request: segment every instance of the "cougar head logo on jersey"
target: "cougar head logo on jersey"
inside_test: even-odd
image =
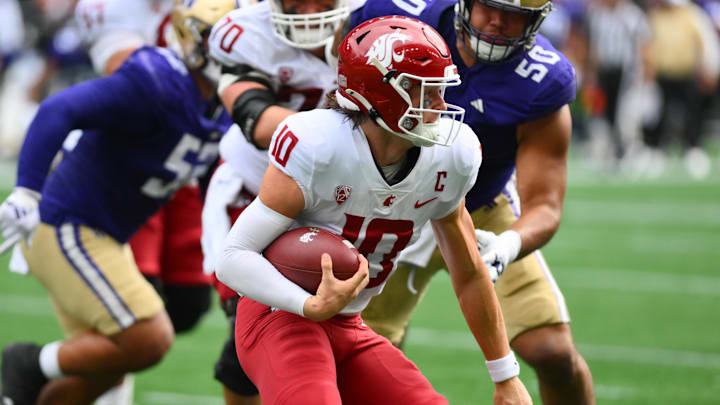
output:
[[[337,185],[334,193],[335,199],[338,205],[342,205],[349,197],[351,192],[351,188],[350,186],[342,185]]]
[[[392,51],[394,43],[398,41],[406,42],[411,39],[409,36],[402,34],[399,30],[392,33],[383,35],[376,39],[369,50],[366,54],[367,60],[366,64],[372,64],[372,59],[377,59],[383,67],[390,68],[393,62],[400,62],[405,58],[404,50],[400,53],[395,53]]]

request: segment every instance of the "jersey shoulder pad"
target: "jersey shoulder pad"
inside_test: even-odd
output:
[[[268,71],[272,64],[272,57],[283,44],[275,38],[272,28],[269,5],[264,2],[251,6],[233,10],[220,19],[212,28],[208,41],[210,55],[223,65],[228,66],[247,65],[262,71]]]
[[[472,178],[474,178],[482,161],[482,147],[477,136],[471,128],[466,123],[462,123],[459,132],[453,144],[449,147],[455,163],[455,167],[459,174],[475,173]]]
[[[128,76],[130,80],[140,86],[149,97],[165,104],[169,107],[180,104],[191,92],[195,91],[194,83],[184,62],[173,52],[169,49],[151,46],[144,46],[132,53],[126,60],[116,73]]]
[[[457,0],[429,0],[425,1],[383,0],[367,0],[362,8],[357,9],[352,13],[350,23],[352,28],[367,20],[381,16],[392,15],[402,15],[412,17],[420,20],[434,27],[438,27],[441,17],[445,11],[453,8]]]
[[[482,154],[479,142],[473,131],[468,125],[446,118],[441,118],[440,125],[441,130],[450,130],[451,126],[460,125],[459,133],[451,146],[432,146],[434,158],[434,169],[437,173],[437,182],[442,184],[442,188],[435,191],[443,191],[438,194],[439,202],[433,213],[432,218],[444,218],[455,210],[474,183],[482,160]],[[439,177],[442,172],[443,176]]]
[[[273,135],[268,153],[268,158],[273,165],[295,180],[305,195],[306,206],[312,205],[313,197],[312,188],[316,172],[323,172],[337,160],[342,158],[342,150],[338,144],[346,133],[351,133],[351,124],[345,121],[343,115],[335,111],[324,109],[318,109],[291,115],[282,122]],[[348,126],[347,130],[342,128]]]
[[[169,0],[150,1],[146,0],[79,0],[74,11],[74,17],[80,28],[85,41],[92,43],[96,41],[106,34],[121,33],[133,33],[143,37],[146,43],[152,44],[156,38],[152,38],[149,34],[156,34],[160,24],[172,9],[175,1]]]
[[[90,46],[88,53],[97,72],[104,72],[106,63],[113,54],[124,49],[135,48],[147,44],[156,44],[162,23],[171,10],[174,4],[174,0],[157,0],[153,1],[141,0],[80,0],[76,6],[74,15],[82,40]]]
[[[564,54],[555,49],[547,39],[538,34],[537,42],[526,54],[524,68],[519,65],[515,72],[528,72],[529,78],[534,81],[533,75],[539,73],[536,90],[530,108],[534,115],[539,116],[545,115],[574,100],[577,86],[575,69]]]

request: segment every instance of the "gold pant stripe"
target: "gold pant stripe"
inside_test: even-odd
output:
[[[75,270],[106,308],[109,314],[115,319],[118,324],[123,329],[127,328],[136,322],[136,318],[117,292],[92,260],[83,247],[79,234],[79,229],[72,224],[66,223],[61,226],[58,230],[58,239],[60,242],[60,247],[65,257]]]

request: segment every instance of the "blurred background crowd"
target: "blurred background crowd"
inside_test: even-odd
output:
[[[554,8],[540,30],[560,50],[564,52],[575,66],[578,80],[578,95],[572,106],[574,126],[573,157],[592,168],[623,172],[638,178],[658,178],[671,169],[682,167],[692,179],[703,179],[711,174],[720,137],[720,89],[718,85],[720,73],[720,0],[553,0]],[[0,158],[13,159],[18,153],[25,132],[40,102],[55,91],[95,76],[81,39],[82,19],[72,17],[76,0],[0,0]],[[670,161],[682,162],[675,166],[668,165]]]

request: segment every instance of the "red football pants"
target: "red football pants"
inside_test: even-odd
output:
[[[323,322],[315,322],[289,312],[278,310],[274,312],[268,307],[243,296],[238,302],[235,334],[238,357],[244,370],[258,388],[264,405],[293,404],[353,405],[448,404],[447,400],[437,393],[415,365],[387,340],[374,332],[362,322],[360,315],[350,316],[339,315]]]

